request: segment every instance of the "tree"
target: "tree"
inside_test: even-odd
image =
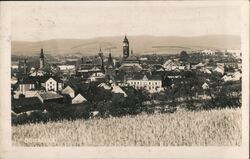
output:
[[[189,57],[189,56],[186,51],[181,51],[180,56],[180,61],[187,61]]]

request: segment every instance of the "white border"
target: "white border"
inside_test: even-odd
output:
[[[249,79],[249,1],[215,1],[211,2],[205,1],[200,2],[198,1],[185,1],[179,2],[167,1],[133,2],[80,2],[74,1],[76,2],[0,2],[0,69],[1,73],[0,92],[0,101],[1,106],[0,113],[0,140],[1,144],[0,151],[0,158],[6,159],[15,158],[76,158],[151,158],[249,158]],[[88,5],[100,5],[104,4],[113,5],[141,5],[144,3],[151,3],[151,5],[190,5],[207,5],[211,6],[222,5],[239,5],[242,9],[242,29],[241,38],[243,62],[242,64],[243,68],[242,107],[242,137],[243,141],[241,146],[237,147],[38,147],[40,148],[32,147],[12,147],[11,143],[10,108],[10,58],[11,48],[10,44],[11,30],[10,20],[11,16],[10,6],[16,3],[22,3],[39,4],[44,3],[50,5],[54,4],[73,5],[77,5],[81,4]]]

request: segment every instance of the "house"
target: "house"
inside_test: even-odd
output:
[[[241,73],[240,72],[236,72],[230,75],[228,74],[223,76],[222,79],[222,80],[226,82],[229,81],[237,81],[241,79],[242,77]]]
[[[57,68],[58,66],[61,71],[70,70],[75,70],[75,65],[58,65]]]
[[[124,96],[122,97],[127,97],[128,96],[124,90],[119,86],[113,86],[111,92],[112,93],[117,94],[121,94]]]
[[[71,65],[65,64],[67,65],[59,65],[57,66],[59,69],[64,75],[69,74],[71,75],[76,73],[76,69],[75,65]]]
[[[74,98],[76,94],[76,92],[73,88],[73,87],[68,85],[69,86],[65,87],[62,91],[62,94],[67,94],[72,98]]]
[[[98,87],[102,87],[106,90],[111,90],[111,87],[105,83],[102,83],[98,85]]]
[[[24,94],[25,94],[25,92],[32,90],[36,89],[35,88],[35,86],[36,82],[31,78],[25,78],[23,79],[18,83],[19,85],[17,89],[18,92]]]
[[[39,91],[35,96],[39,98],[42,103],[58,103],[62,104],[63,102],[63,96],[58,94],[57,93],[52,91],[44,92]]]
[[[139,65],[141,64],[135,63],[123,63],[119,68],[120,71],[129,72],[138,72],[142,70],[143,68]]]
[[[87,99],[82,95],[86,92],[85,91],[82,85],[78,84],[73,84],[69,85],[62,90],[62,94],[66,94],[70,96],[72,100],[72,104],[76,104],[81,103],[85,101],[87,101]]]
[[[202,86],[203,89],[205,90],[209,89],[209,85],[205,82]]]
[[[94,73],[88,78],[91,82],[100,80],[105,79],[105,74],[101,72],[96,72]]]
[[[127,83],[131,86],[132,86],[137,89],[144,88],[149,91],[151,90],[155,90],[163,88],[162,87],[162,80],[161,76],[157,75],[147,75],[149,76],[145,75],[142,76],[138,75],[140,76],[135,76],[127,80]]]
[[[30,76],[34,76],[32,77],[37,76],[45,76],[46,74],[46,72],[40,69],[36,70],[38,69],[35,69],[31,70],[29,77]]]
[[[42,108],[42,103],[39,99],[38,97],[32,97],[30,98],[24,98],[14,99],[11,101],[11,105],[12,109],[15,113],[19,113],[28,111],[33,110],[41,110]]]
[[[45,83],[45,90],[48,91],[61,91],[63,87],[63,81],[60,79],[56,77],[51,77],[47,79]]]
[[[218,66],[214,69],[214,73],[215,72],[219,73],[223,75],[225,70],[224,71],[224,67]]]
[[[82,103],[88,100],[86,98],[85,99],[80,93],[72,99],[72,104],[77,104]]]

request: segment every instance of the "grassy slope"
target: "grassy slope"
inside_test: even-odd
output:
[[[71,121],[53,122],[42,124],[31,124],[15,126],[12,127],[12,133],[13,145],[32,146],[112,146],[192,146],[230,146],[232,145],[237,146],[241,144],[241,109],[224,109],[222,110],[217,110],[197,112],[177,111],[176,113],[170,114],[140,115],[133,117],[128,116],[120,118],[96,119],[86,121],[82,120]]]

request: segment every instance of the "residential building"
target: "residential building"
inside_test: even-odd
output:
[[[72,104],[77,104],[82,103],[88,100],[86,98],[85,99],[80,93],[72,99]]]
[[[50,78],[46,80],[45,85],[45,90],[48,91],[61,91],[63,88],[63,81],[60,79],[56,77],[50,77]]]
[[[55,92],[54,91],[44,92],[39,91],[35,96],[39,98],[42,103],[57,103],[62,104],[63,102],[63,96],[58,94]]]
[[[132,86],[137,89],[144,88],[147,90],[156,90],[157,92],[157,89],[161,89],[162,87],[162,81],[161,76],[157,75],[147,75],[149,76],[146,75],[142,76],[137,76],[127,79],[127,83],[131,86]]]

